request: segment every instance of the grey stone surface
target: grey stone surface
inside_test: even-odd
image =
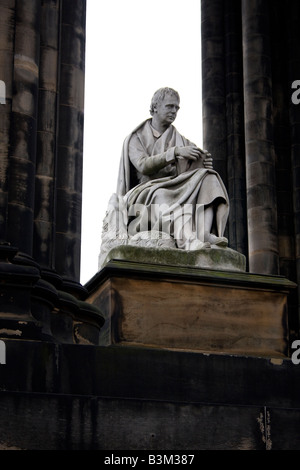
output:
[[[163,265],[186,266],[213,269],[223,271],[233,271],[244,272],[246,269],[246,257],[240,253],[229,248],[218,248],[216,245],[209,248],[198,250],[181,250],[176,248],[166,247],[146,247],[130,245],[120,245],[113,248],[109,251],[102,263],[102,267],[111,260],[124,260],[143,263],[155,263]]]

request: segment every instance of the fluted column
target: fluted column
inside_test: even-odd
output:
[[[201,2],[202,59],[202,98],[203,120],[203,147],[212,153],[214,160],[214,167],[220,174],[225,183],[227,182],[226,143],[227,138],[226,129],[226,112],[225,89],[225,55],[224,32],[224,15],[223,0],[210,0]]]
[[[7,241],[7,215],[8,193],[9,154],[9,146],[10,124],[12,100],[12,84],[14,44],[15,12],[15,0],[8,0],[4,3],[0,2],[0,68],[1,72],[0,79],[5,83],[5,103],[0,104],[0,193],[0,242]]]
[[[230,202],[230,210],[226,233],[229,239],[230,247],[246,255],[248,251],[245,168],[243,94],[243,65],[242,52],[241,9],[240,0],[202,0],[201,4],[202,28],[202,83],[203,125],[204,147],[211,151],[214,159],[214,167],[220,174],[227,188]]]
[[[226,0],[226,10],[224,14],[225,35],[226,91],[226,112],[227,134],[227,170],[228,178],[227,182],[230,205],[230,211],[228,223],[228,227],[230,247],[248,256],[247,219],[246,185],[245,172],[245,159],[244,126],[243,71],[242,44],[241,9],[240,1],[234,0]]]
[[[5,73],[0,78],[7,85],[6,104],[0,104],[0,299],[1,338],[55,341],[74,343],[87,342],[96,344],[103,319],[98,309],[85,302],[87,291],[79,284],[81,213],[81,185],[82,163],[84,48],[85,28],[85,2],[80,0],[2,0],[0,7],[0,64]]]
[[[279,266],[277,232],[277,219],[275,169],[275,159],[273,143],[272,106],[272,78],[269,36],[268,2],[261,0],[242,0],[243,52],[244,84],[246,168],[247,190],[249,253],[249,264],[251,272],[274,274],[279,274]]]
[[[85,51],[85,0],[64,0],[62,14],[62,31],[61,48],[59,125],[57,195],[56,256],[56,270],[64,279],[68,283],[78,282],[80,277],[81,214],[82,192],[83,129],[84,101],[84,73]]]
[[[7,233],[9,241],[22,252],[30,256],[32,255],[33,221],[35,180],[34,182],[36,156],[36,135],[38,104],[40,22],[40,0],[25,1],[21,0],[16,0],[15,11],[15,32],[13,74],[13,88],[10,141],[9,170],[8,219],[8,226]]]
[[[294,217],[293,216],[294,233],[295,255],[296,281],[298,285],[298,322],[300,323],[300,242],[300,104],[295,104],[290,98],[290,111],[289,116],[290,120],[291,152],[291,174]],[[293,0],[290,6],[288,19],[289,23],[288,37],[289,75],[289,82],[290,86],[296,80],[300,80],[300,66],[299,35],[299,23],[300,5],[297,0]],[[290,88],[291,95],[295,90]]]
[[[54,275],[50,273],[55,269],[55,241],[56,219],[56,172],[58,117],[59,77],[60,18],[60,0],[43,0],[41,10],[41,31],[40,54],[39,99],[39,111],[37,131],[37,153],[35,183],[35,207],[33,251],[36,260],[47,275]]]

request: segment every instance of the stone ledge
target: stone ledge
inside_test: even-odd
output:
[[[90,295],[104,282],[114,276],[129,277],[137,277],[140,279],[164,279],[184,281],[197,283],[202,282],[212,285],[230,285],[254,288],[259,288],[275,290],[289,294],[297,285],[284,277],[279,275],[270,275],[233,271],[226,271],[209,269],[205,269],[189,266],[178,266],[162,264],[151,262],[147,263],[134,261],[115,259],[111,259],[107,264],[86,283],[85,286]]]
[[[229,271],[246,272],[246,257],[242,254],[229,248],[220,248],[216,246],[199,250],[190,251],[173,248],[160,247],[158,248],[137,246],[128,244],[129,245],[119,245],[112,248],[106,256],[102,265],[103,267],[111,260],[121,260],[142,263],[153,263],[161,265],[186,266],[225,271]]]

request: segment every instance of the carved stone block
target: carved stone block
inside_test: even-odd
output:
[[[88,301],[96,305],[107,319],[101,331],[101,345],[134,345],[150,347],[261,356],[283,357],[288,355],[288,332],[287,299],[289,292],[295,285],[283,277],[211,270],[186,267],[136,263],[123,261],[111,261],[92,279],[87,287],[90,292]]]

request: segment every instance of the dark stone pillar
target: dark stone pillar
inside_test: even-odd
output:
[[[275,158],[273,142],[272,101],[272,77],[269,32],[269,20],[268,3],[264,0],[242,0],[243,47],[245,126],[246,167],[247,183],[248,228],[249,248],[249,264],[251,272],[274,274],[279,274],[278,240],[277,235],[277,217],[275,167]]]
[[[211,152],[214,159],[214,167],[220,174],[225,184],[227,183],[226,142],[226,112],[225,89],[225,63],[224,59],[225,55],[224,30],[224,15],[223,0],[210,0],[201,2],[201,11],[202,53],[202,67],[205,72],[202,77],[202,97],[203,119],[203,147]]]
[[[41,10],[41,33],[40,56],[39,97],[39,109],[37,133],[37,155],[35,181],[35,208],[33,253],[36,260],[41,266],[44,276],[52,276],[55,269],[55,240],[56,218],[56,167],[57,145],[58,117],[59,73],[60,22],[60,0],[43,0]]]
[[[35,285],[39,282],[40,274],[38,267],[32,258],[33,213],[35,190],[34,179],[36,155],[36,124],[38,108],[39,44],[40,14],[40,1],[25,2],[20,0],[8,1],[1,2],[0,11],[0,45],[0,58],[1,70],[4,74],[3,78],[6,85],[6,103],[0,107],[1,123],[0,132],[1,136],[0,143],[1,154],[0,163],[0,257],[1,337],[12,339],[41,339],[47,337],[43,325],[34,318],[32,307],[32,292]]]
[[[293,205],[294,217],[293,216],[294,230],[293,236],[295,255],[296,281],[298,285],[298,299],[300,298],[300,104],[294,104],[291,99],[291,95],[295,90],[291,88],[292,84],[295,80],[300,80],[300,50],[299,46],[300,40],[299,28],[300,8],[300,3],[296,0],[291,0],[288,15],[288,52],[289,62],[288,66],[289,78],[289,87],[290,97],[289,104],[290,116],[291,158],[291,173]],[[298,320],[300,324],[300,302],[298,301]]]
[[[0,104],[0,311],[1,326],[0,337],[7,339],[50,341],[91,344],[97,344],[99,331],[104,321],[98,309],[86,302],[87,292],[79,283],[81,215],[81,183],[82,169],[85,6],[85,1],[51,0],[4,0],[0,6],[0,62],[5,74],[0,77],[7,85],[7,95],[6,104]]]
[[[288,4],[279,0],[272,0],[269,4],[271,25],[270,36],[272,48],[272,85],[273,107],[274,142],[276,169],[276,188],[278,223],[278,242],[280,274],[295,282],[299,282],[297,279],[295,257],[295,243],[293,195],[293,172],[291,160],[291,144],[298,137],[292,135],[291,128],[290,113],[293,113],[291,97],[291,84],[293,80],[292,75],[298,77],[297,73],[290,75],[290,56],[294,55],[298,48],[298,41],[294,40],[299,35],[298,28],[297,12],[293,10],[292,6],[297,4],[299,9],[299,2],[289,1]],[[297,296],[297,289],[290,294],[289,303],[289,316],[290,336],[292,340],[298,329]],[[294,21],[297,28],[293,27]],[[278,35],[278,31],[283,32]]]
[[[243,72],[242,45],[241,8],[239,0],[228,0],[226,3],[226,10],[224,15],[225,33],[226,88],[226,113],[227,135],[227,172],[228,178],[227,183],[230,202],[230,213],[228,223],[228,229],[230,242],[230,246],[248,257],[247,214],[245,165],[244,121]]]
[[[202,9],[202,65],[203,125],[204,145],[212,154],[214,158],[214,167],[220,174],[227,188],[230,201],[230,211],[227,232],[230,247],[242,253],[247,256],[248,252],[245,170],[243,103],[243,67],[242,52],[241,11],[240,0],[232,0],[224,2],[224,0],[205,0],[201,1]]]
[[[62,12],[62,25],[60,81],[59,129],[57,195],[56,258],[56,270],[64,278],[65,285],[79,282],[80,274],[81,217],[82,193],[83,128],[84,102],[84,74],[85,52],[85,0],[64,0]]]
[[[265,274],[280,274],[300,285],[300,165],[300,104],[292,103],[293,82],[300,79],[300,63],[299,32],[300,4],[299,0],[289,0],[285,2],[278,0],[228,0],[218,1],[202,0],[203,26],[203,60],[202,64],[203,84],[204,143],[207,148],[220,149],[219,143],[223,140],[225,119],[227,136],[227,185],[230,201],[230,211],[228,227],[230,245],[248,256],[250,271]],[[289,322],[291,339],[298,335],[300,312],[299,308],[300,290],[299,286],[289,298]],[[224,93],[225,99],[226,117],[222,111],[225,102],[220,97]],[[222,69],[225,75],[225,87],[222,81]],[[209,143],[212,139],[216,142],[215,146]],[[248,253],[246,248],[248,236]]]
[[[34,196],[35,184],[34,180],[36,157],[36,134],[38,103],[39,54],[40,36],[40,0],[32,0],[28,2],[17,0],[15,10],[15,26],[13,90],[11,121],[9,169],[8,221],[8,238],[11,244],[27,255],[32,256]]]
[[[8,193],[9,150],[10,123],[12,99],[12,77],[13,69],[11,65],[13,61],[14,41],[15,15],[15,0],[9,0],[0,3],[0,65],[1,75],[0,79],[5,83],[6,93],[6,100],[5,104],[0,104],[0,127],[1,131],[0,148],[0,243],[7,239],[7,215]]]

